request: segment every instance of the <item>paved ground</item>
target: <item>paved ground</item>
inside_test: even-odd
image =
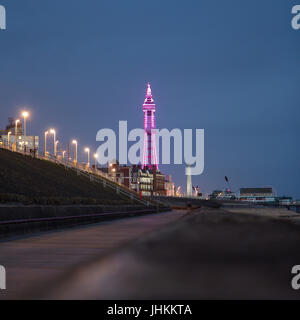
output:
[[[6,266],[7,276],[7,291],[0,291],[0,299],[9,299],[21,296],[24,298],[29,297],[32,293],[31,288],[36,286],[40,288],[56,279],[65,273],[67,274],[70,269],[87,262],[95,257],[101,257],[109,251],[141,237],[170,223],[179,219],[186,214],[184,211],[175,211],[171,212],[163,213],[102,223],[70,229],[64,231],[43,233],[38,235],[20,239],[14,239],[0,242],[0,265]]]
[[[181,212],[166,213],[122,220],[59,232],[45,234],[30,238],[0,243],[0,263],[7,267],[9,289],[5,296],[0,291],[0,296],[7,298],[64,299],[300,299],[300,292],[293,290],[291,286],[291,270],[294,265],[300,265],[300,215],[284,209],[253,209],[241,208],[213,209],[203,208],[189,213]],[[34,290],[29,289],[32,282],[38,285]]]
[[[281,211],[276,209],[233,209],[229,211],[202,208],[199,212],[193,212],[178,222],[142,238],[138,241],[109,255],[96,259],[92,262],[74,269],[53,285],[49,285],[46,294],[43,289],[36,293],[35,298],[64,299],[300,299],[300,292],[293,290],[291,286],[292,275],[291,270],[294,265],[300,265],[300,231],[299,216],[286,210]]]

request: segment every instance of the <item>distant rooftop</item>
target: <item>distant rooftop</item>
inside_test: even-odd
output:
[[[272,188],[266,187],[268,188],[241,188],[240,191],[241,194],[272,194]]]

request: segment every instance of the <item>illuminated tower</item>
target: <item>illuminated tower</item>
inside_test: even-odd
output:
[[[145,99],[143,106],[144,118],[144,143],[143,160],[142,167],[145,168],[146,166],[150,169],[158,169],[157,158],[155,138],[155,116],[156,106],[152,97],[152,95],[150,83],[149,82]]]

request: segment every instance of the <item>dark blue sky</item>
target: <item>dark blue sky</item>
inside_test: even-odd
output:
[[[289,194],[300,199],[299,127],[300,43],[300,31],[294,31],[291,27],[291,9],[298,1],[280,0],[171,0],[104,0],[54,0],[50,1],[32,0],[0,0],[7,10],[7,31],[0,33],[0,90],[1,128],[5,126],[7,117],[17,115],[23,106],[28,106],[33,115],[28,126],[29,132],[40,135],[49,127],[57,127],[59,138],[65,144],[73,137],[78,138],[81,147],[88,146],[96,148],[95,134],[101,128],[116,128],[119,120],[129,120],[129,128],[142,127],[142,107],[147,81],[151,82],[154,96],[157,106],[157,123],[159,128],[205,128],[205,169],[203,175],[193,178],[193,183],[199,185],[202,191],[208,192],[213,189],[225,187],[224,175],[229,175],[234,190],[240,187],[272,186],[281,194]],[[170,166],[163,168],[172,174],[177,184],[185,185],[184,166]]]

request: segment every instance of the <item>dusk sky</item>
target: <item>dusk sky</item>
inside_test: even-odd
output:
[[[296,31],[291,28],[291,8],[300,1],[278,0],[187,0],[183,1],[157,0],[146,1],[142,0],[54,0],[50,1],[32,0],[0,0],[7,10],[7,31],[0,31],[0,88],[1,128],[5,128],[8,116],[17,117],[25,106],[32,114],[28,123],[28,134],[39,135],[43,147],[43,132],[52,126],[58,130],[58,138],[64,147],[73,138],[78,138],[80,151],[87,145],[96,150],[96,132],[102,128],[117,128],[119,120],[128,120],[129,129],[143,126],[142,108],[147,82],[151,82],[153,96],[157,105],[157,128],[178,128],[205,129],[205,169],[202,175],[193,177],[193,185],[199,185],[201,191],[206,192],[227,187],[223,176],[228,175],[234,192],[241,187],[254,187],[273,186],[279,195],[290,195],[300,200],[299,124],[300,114],[299,100],[300,70],[300,30]],[[186,186],[185,166],[163,166],[163,172],[172,174],[176,185]]]

